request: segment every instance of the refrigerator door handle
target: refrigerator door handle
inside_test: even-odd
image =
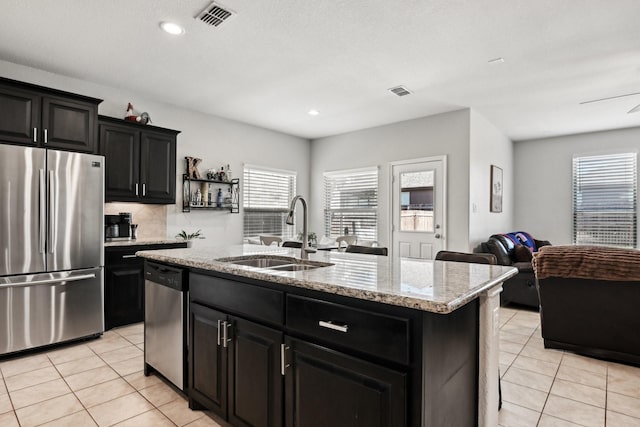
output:
[[[48,188],[49,196],[49,207],[48,230],[48,243],[49,253],[53,254],[55,245],[54,238],[55,232],[54,234],[55,214],[55,202],[54,171],[50,169],[49,174],[49,184]]]
[[[39,173],[39,253],[45,253],[46,249],[46,187],[45,170],[40,168]]]
[[[65,278],[46,279],[42,280],[29,281],[14,283],[0,284],[0,289],[23,287],[38,285],[57,283],[64,286],[67,282],[71,282],[95,278],[97,276],[93,274],[87,274]]]

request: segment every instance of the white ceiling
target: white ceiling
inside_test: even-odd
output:
[[[114,87],[124,88],[174,105],[221,116],[307,138],[315,138],[469,107],[474,109],[515,140],[626,127],[640,126],[640,113],[626,114],[640,102],[640,94],[582,105],[582,101],[640,92],[640,0],[219,0],[219,4],[237,13],[220,27],[210,27],[193,18],[211,2],[207,0],[3,0],[0,9],[0,59]],[[160,31],[158,23],[169,19],[185,26],[186,34],[174,38]],[[386,89],[403,84],[414,94],[404,97],[393,95]],[[314,118],[306,113],[313,107],[322,113]],[[505,63],[487,62],[501,56]]]

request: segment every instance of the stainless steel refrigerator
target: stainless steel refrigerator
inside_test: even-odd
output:
[[[0,144],[0,355],[88,336],[101,334],[104,330],[103,297],[104,234],[103,217],[104,189],[104,157],[93,155]]]

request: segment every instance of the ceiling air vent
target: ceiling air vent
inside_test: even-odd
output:
[[[217,27],[219,26],[234,14],[234,12],[224,8],[214,2],[208,6],[200,13],[195,17],[198,19],[208,25]]]
[[[398,86],[388,89],[388,90],[393,93],[400,97],[411,94],[412,93],[403,86]]]

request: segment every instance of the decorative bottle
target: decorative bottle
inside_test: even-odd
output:
[[[217,207],[222,207],[223,203],[223,196],[221,188],[218,189],[217,198]]]

